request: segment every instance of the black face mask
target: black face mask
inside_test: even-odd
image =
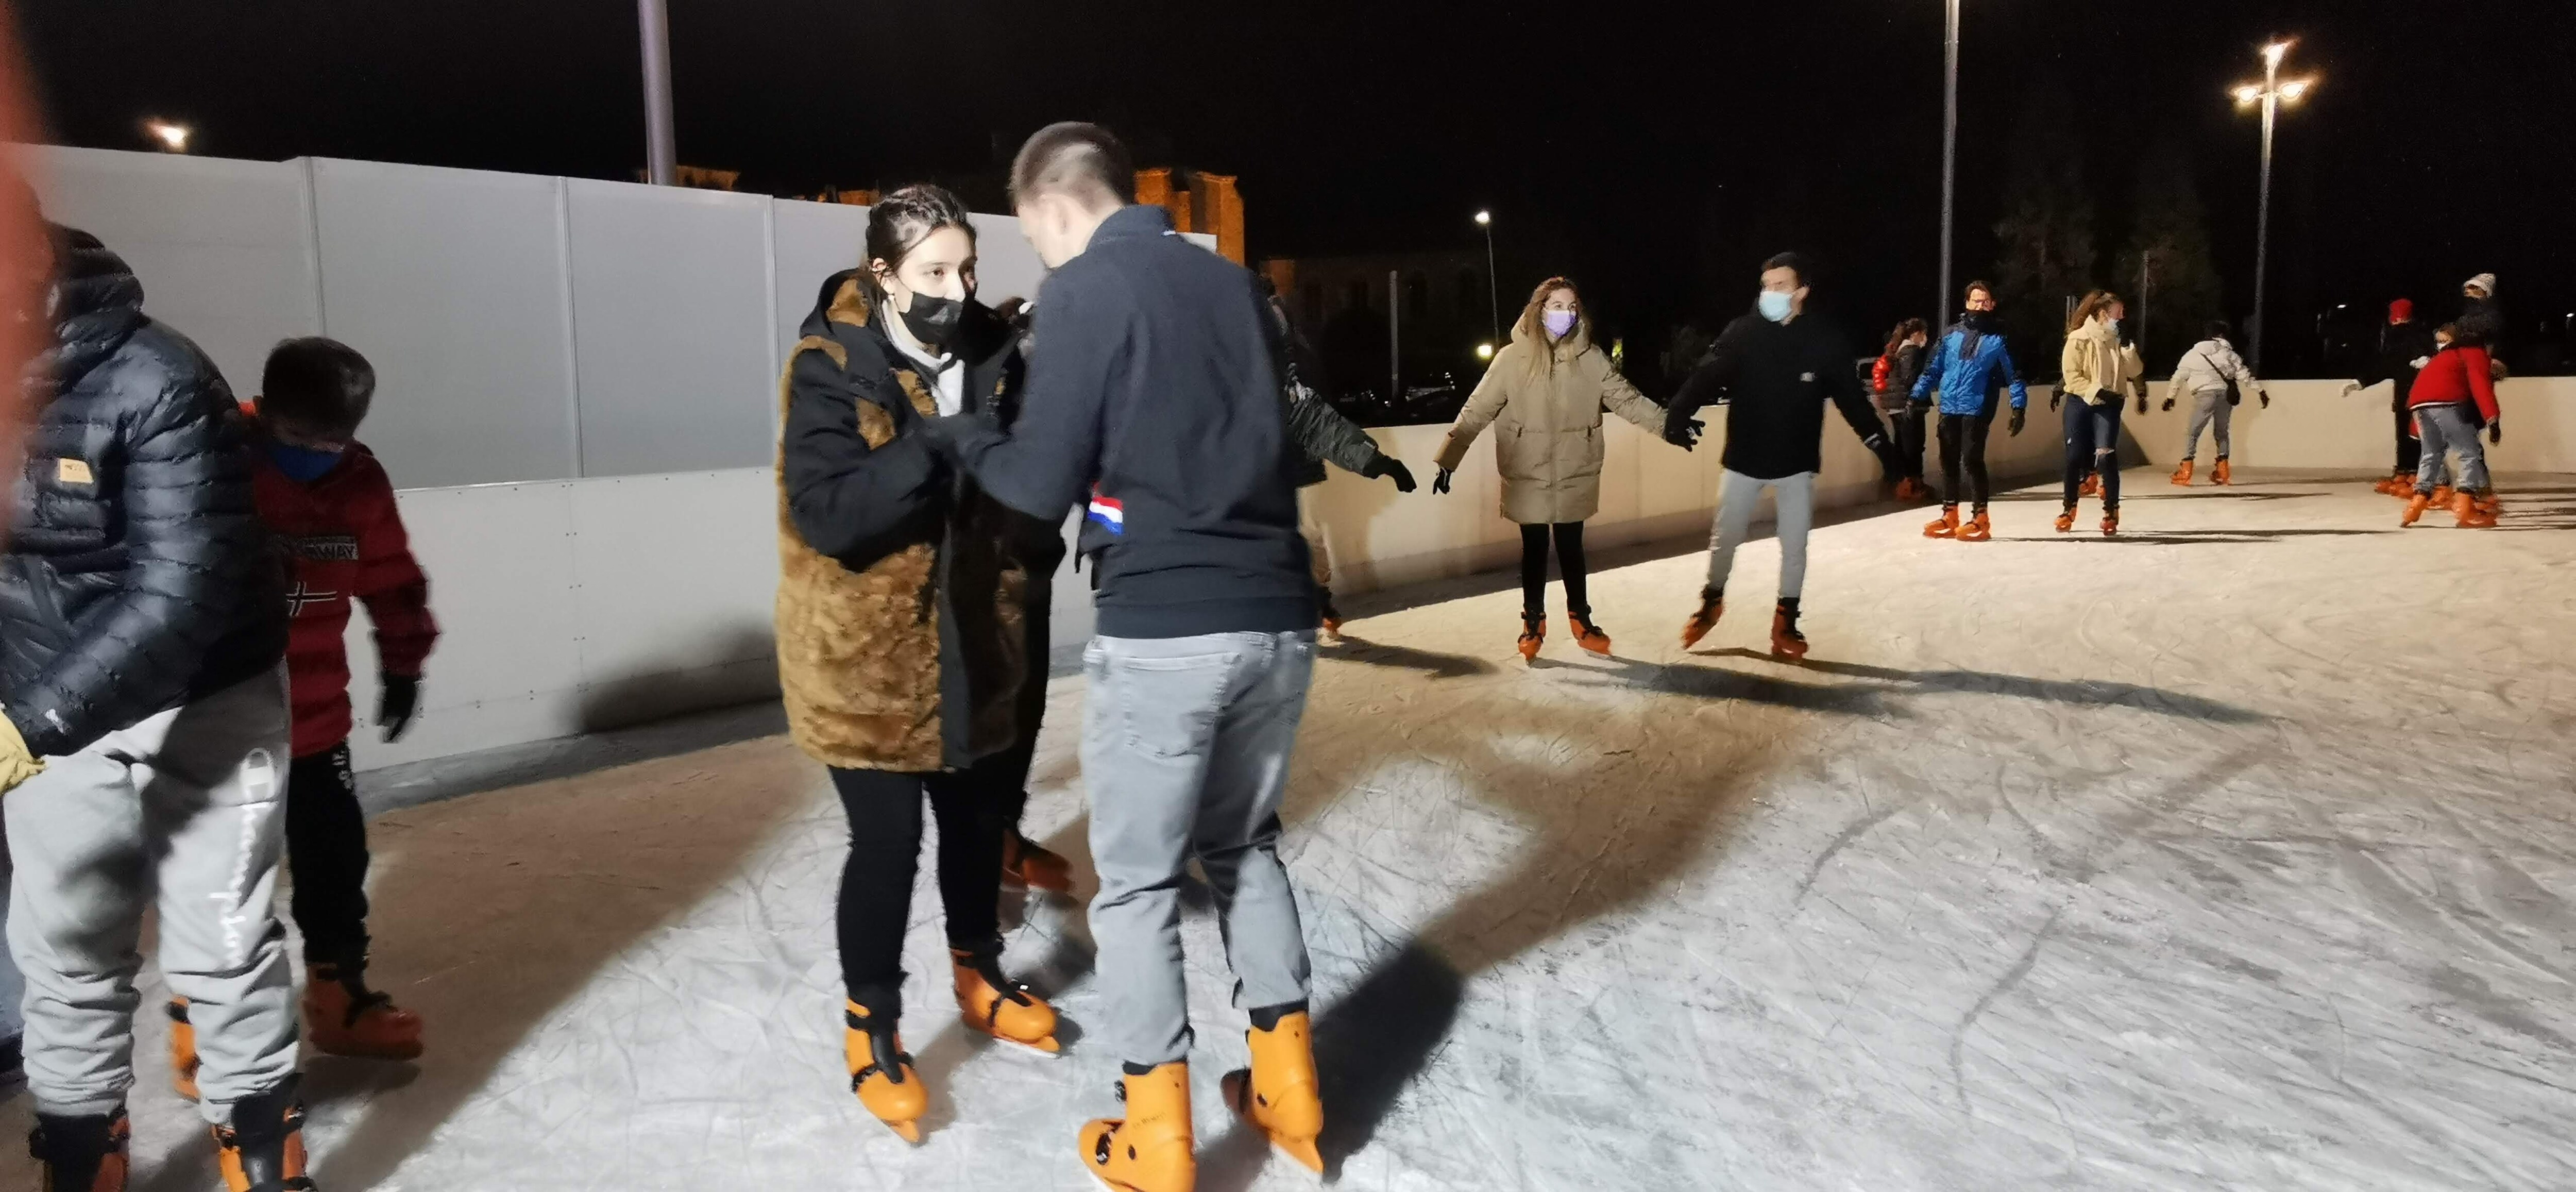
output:
[[[1970,311],[1964,316],[1966,325],[1981,332],[1991,332],[1998,326],[1996,311]]]
[[[941,354],[946,354],[962,323],[965,301],[916,293],[912,297],[910,308],[899,313],[907,330],[924,345]]]

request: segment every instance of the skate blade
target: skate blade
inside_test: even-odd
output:
[[[1608,659],[1615,657],[1609,649],[1595,649],[1587,645],[1582,647],[1585,652],[1599,658]]]
[[[1051,1035],[1035,1041],[1024,1041],[996,1034],[989,1036],[996,1041],[1021,1049],[1050,1056],[1061,1054],[1062,1045],[1055,1037]]]
[[[1326,1168],[1316,1139],[1285,1139],[1265,1129],[1252,1117],[1249,1107],[1249,1073],[1244,1069],[1226,1074],[1220,1081],[1221,1095],[1240,1121],[1246,1126],[1261,1133],[1273,1149],[1320,1176]]]

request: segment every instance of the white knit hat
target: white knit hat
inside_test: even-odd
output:
[[[2496,293],[2496,276],[2491,272],[2476,274],[2464,284],[2464,288],[2474,287],[2480,290],[2489,297],[2493,297]]]

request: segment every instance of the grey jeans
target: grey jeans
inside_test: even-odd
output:
[[[2477,427],[2471,416],[2471,407],[2456,404],[2419,406],[2414,409],[2422,450],[2416,487],[2417,492],[2428,494],[2442,481],[2445,452],[2458,453],[2457,487],[2481,493],[2492,487]]]
[[[2216,460],[2230,459],[2232,408],[2227,401],[2227,390],[2200,390],[2194,394],[2187,438],[2182,457],[2186,461],[2196,459],[2199,442],[2204,431],[2214,425]]]
[[[1747,537],[1762,487],[1772,488],[1776,507],[1776,535],[1783,553],[1778,594],[1786,599],[1801,595],[1807,559],[1807,541],[1813,523],[1815,472],[1801,473],[1774,479],[1759,479],[1728,470],[1722,473],[1718,510],[1712,529],[1708,587],[1724,591],[1735,553]]]
[[[49,758],[46,770],[7,795],[4,814],[14,868],[7,924],[8,941],[25,981],[25,1065],[37,1110],[56,1115],[102,1115],[122,1104],[130,1087],[141,925],[146,906],[158,907],[159,962],[172,994],[189,999],[202,1062],[200,1110],[211,1124],[228,1124],[230,1103],[269,1091],[295,1072],[297,1031],[283,929],[273,914],[273,891],[280,857],[289,737],[287,682],[284,667],[112,733],[73,756]]]
[[[1080,761],[1091,804],[1090,838],[1100,889],[1089,910],[1107,1019],[1102,1028],[1107,1049],[1121,1060],[1151,1066],[1186,1058],[1192,1038],[1187,1018],[1179,898],[1186,862],[1196,856],[1214,893],[1240,1008],[1284,1006],[1307,998],[1309,963],[1293,893],[1277,853],[1278,813],[1313,667],[1315,634],[1303,633],[1233,633],[1165,639],[1094,638],[1084,653],[1089,690]]]

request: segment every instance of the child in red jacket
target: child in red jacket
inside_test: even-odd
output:
[[[2456,325],[2446,325],[2435,331],[2437,350],[2417,376],[2407,395],[2422,449],[2415,492],[2400,524],[2411,527],[2436,500],[2445,453],[2459,454],[2458,486],[2448,499],[2460,527],[2477,528],[2495,526],[2498,506],[2477,431],[2483,425],[2490,443],[2501,441],[2500,409],[2493,385],[2488,354],[2474,339],[2464,340]]]
[[[439,632],[427,606],[427,580],[410,552],[388,475],[354,434],[368,411],[376,381],[372,367],[359,352],[328,338],[301,338],[279,343],[265,363],[252,438],[253,493],[258,510],[291,559],[289,667],[293,721],[286,824],[294,919],[303,936],[308,985],[303,999],[308,1043],[328,1054],[396,1060],[415,1059],[422,1051],[420,1019],[364,983],[369,947],[364,884],[370,861],[348,743],[353,724],[344,637],[353,598],[367,605],[383,678],[376,720],[387,743],[401,737],[417,712],[420,670]],[[174,1058],[184,1090],[194,1070],[192,1030],[174,1030]],[[185,1006],[173,1003],[173,1019],[184,1026]]]

